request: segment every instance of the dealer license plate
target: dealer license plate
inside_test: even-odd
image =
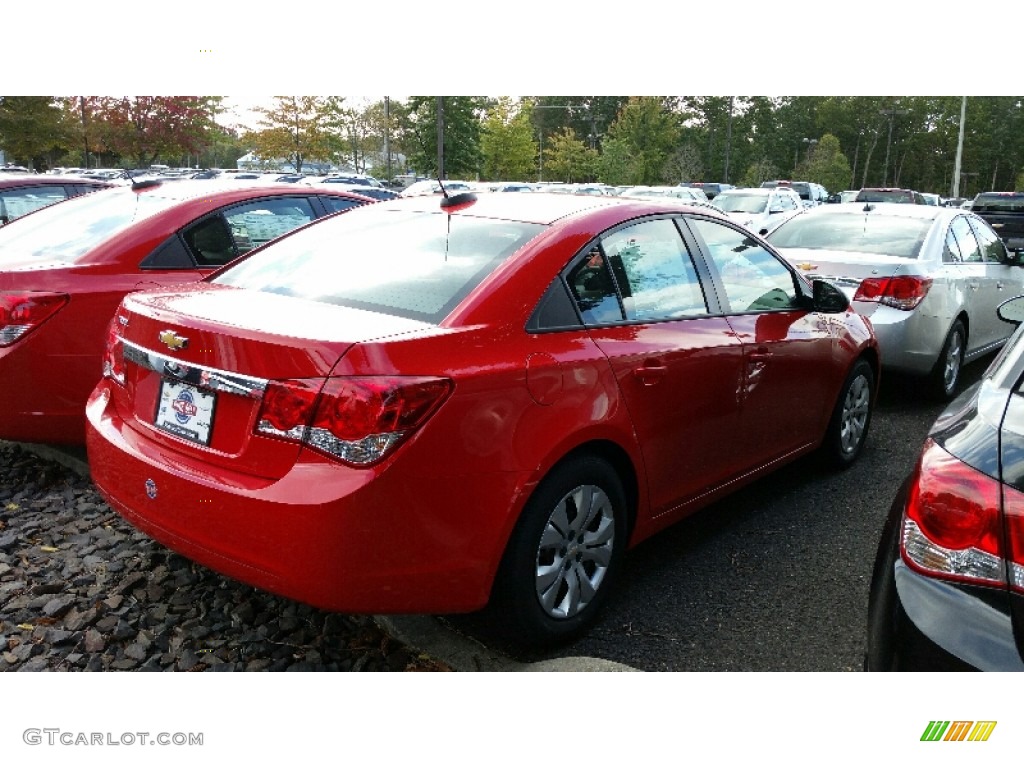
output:
[[[176,380],[162,379],[155,422],[155,427],[180,437],[204,445],[209,445],[216,395]]]

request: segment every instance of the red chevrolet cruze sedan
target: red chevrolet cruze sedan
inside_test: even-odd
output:
[[[86,400],[100,374],[106,327],[124,294],[144,288],[196,280],[264,242],[329,213],[370,202],[368,198],[341,191],[290,186],[222,185],[212,181],[150,181],[82,196],[34,212],[0,228],[0,420],[0,439],[48,443],[81,444],[84,440],[84,410]]]
[[[820,448],[841,467],[855,460],[867,435],[877,382],[878,355],[871,329],[832,285],[807,282],[763,242],[711,209],[688,207],[670,199],[485,194],[389,200],[304,228],[195,285],[128,295],[109,325],[103,377],[87,404],[87,445],[94,482],[117,511],[160,543],[231,577],[326,609],[348,612],[470,612],[489,604],[508,635],[524,643],[565,638],[591,622],[606,596],[626,547],[789,460]]]

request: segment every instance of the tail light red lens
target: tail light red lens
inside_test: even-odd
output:
[[[267,386],[257,423],[257,432],[298,441],[350,464],[364,466],[381,460],[403,440],[425,423],[450,393],[453,384],[447,378],[383,376],[379,377],[343,377],[326,379],[276,381]]]
[[[881,278],[869,278],[862,281],[854,297],[854,301],[873,301],[899,309],[908,311],[917,307],[926,296],[933,279],[919,276],[906,275]]]
[[[967,465],[928,439],[913,476],[904,516],[902,537],[904,558],[908,565],[924,573],[954,580],[993,585],[1006,584],[1005,548],[1003,544],[1001,483]]]
[[[69,301],[67,294],[39,292],[18,292],[16,293],[0,293],[0,347],[9,346],[37,327],[60,309]]]
[[[103,376],[114,380],[121,384],[125,384],[125,368],[121,330],[126,321],[118,311],[107,326],[106,341],[102,367]]]

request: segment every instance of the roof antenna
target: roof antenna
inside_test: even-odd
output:
[[[456,209],[465,207],[473,203],[477,200],[477,196],[471,192],[465,192],[449,196],[438,173],[437,180],[442,192],[443,196],[440,206],[444,210]]]

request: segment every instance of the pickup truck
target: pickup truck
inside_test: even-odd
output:
[[[985,219],[1005,243],[1007,248],[1012,251],[1024,251],[1024,192],[982,192],[975,197],[971,205],[971,211]]]

